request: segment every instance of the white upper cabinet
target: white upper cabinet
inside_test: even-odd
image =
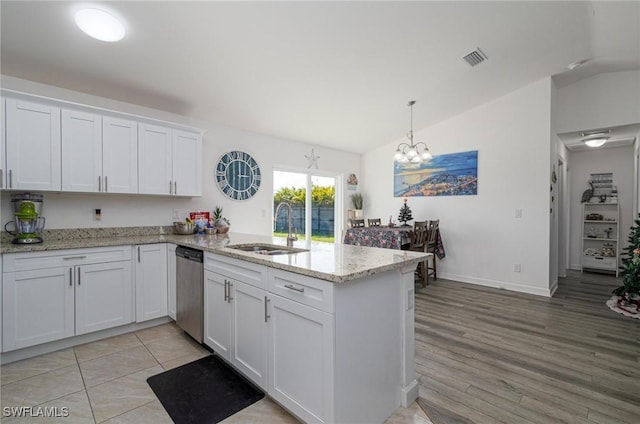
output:
[[[60,108],[47,104],[7,98],[6,103],[6,161],[7,167],[6,176],[7,180],[5,187],[11,189],[47,191],[59,191],[61,187],[61,143],[60,120]]]
[[[137,122],[120,119],[72,110],[63,109],[62,114],[62,191],[126,193],[137,193]]]
[[[6,124],[5,105],[5,98],[0,96],[0,189],[7,188],[5,153],[6,140],[5,135]]]
[[[202,139],[201,134],[148,124],[139,124],[138,156],[139,160],[139,183],[140,193],[147,194],[165,194],[183,196],[202,196],[202,168],[201,163]]]
[[[139,192],[145,194],[161,194],[168,195],[173,194],[172,167],[171,148],[171,128],[141,123],[139,126],[138,137],[139,179]]]
[[[114,193],[138,193],[138,135],[137,133],[138,123],[134,121],[106,116],[104,116],[102,126],[103,143],[102,144],[102,163],[104,183],[102,187],[103,192]]]
[[[202,196],[202,138],[200,134],[173,129],[172,145],[173,165],[172,171],[174,184],[173,194],[181,196]]]
[[[94,114],[65,109],[62,112],[62,190],[78,192],[100,192],[102,173],[102,116]]]

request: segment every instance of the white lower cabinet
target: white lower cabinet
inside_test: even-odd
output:
[[[133,283],[130,256],[130,247],[124,247],[68,250],[64,251],[3,254],[2,315],[2,325],[3,351],[9,351],[130,323],[133,317],[132,292]]]
[[[204,342],[219,355],[228,361],[263,389],[267,390],[267,352],[268,334],[266,330],[267,326],[267,292],[263,289],[239,280],[238,276],[245,272],[256,273],[256,267],[249,264],[238,267],[239,272],[230,272],[226,275],[211,271],[213,255],[206,254],[205,259],[205,285],[204,289],[205,303]],[[248,281],[256,281],[250,277]],[[225,260],[224,266],[228,265]]]
[[[141,322],[166,316],[168,313],[168,304],[167,245],[163,243],[136,245],[134,253],[136,256],[135,266],[136,318],[136,322]]]
[[[176,258],[175,253],[177,245],[168,242],[167,247],[167,277],[168,281],[167,304],[167,308],[169,317],[176,321],[176,310],[177,306],[176,301]]]
[[[333,315],[276,295],[270,294],[270,323],[269,362],[267,370],[269,377],[268,392],[273,398],[306,422],[331,422],[333,417],[334,321]]]

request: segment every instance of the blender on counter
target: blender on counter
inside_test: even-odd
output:
[[[40,236],[45,224],[45,218],[41,216],[43,196],[39,194],[24,193],[20,194],[11,194],[11,200],[14,211],[15,220],[5,224],[5,230],[10,234],[15,236],[11,243],[18,244],[27,244],[40,243],[44,240]],[[15,227],[15,232],[9,231],[6,227],[13,222]]]

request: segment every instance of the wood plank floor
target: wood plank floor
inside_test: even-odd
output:
[[[615,278],[596,274],[573,272],[561,280],[553,299],[443,280],[436,281],[416,292],[416,368],[419,378],[419,404],[435,424],[480,423],[561,423],[640,424],[640,320],[625,317],[610,310],[605,303],[613,289],[620,284]]]

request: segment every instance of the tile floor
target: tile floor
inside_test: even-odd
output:
[[[175,324],[171,323],[51,353],[1,366],[0,421],[4,424],[33,422],[44,423],[58,422],[68,424],[76,423],[139,424],[150,423],[159,424],[172,422],[146,381],[148,377],[195,360],[210,353],[183,333]],[[297,423],[297,421],[277,404],[267,397],[227,419],[222,423]],[[4,408],[17,406],[68,407],[69,416],[62,418],[21,418],[4,416]],[[403,423],[426,424],[432,423],[415,402],[409,409],[400,408],[386,423],[399,424]]]

